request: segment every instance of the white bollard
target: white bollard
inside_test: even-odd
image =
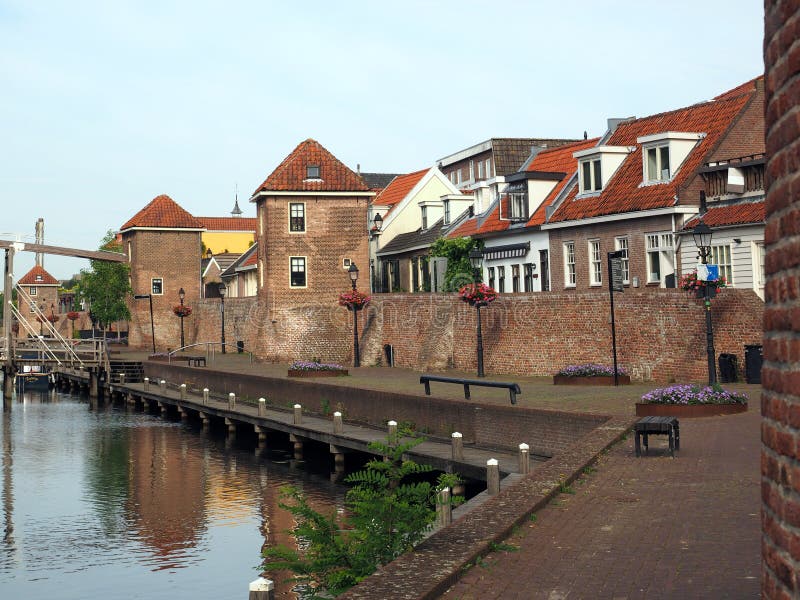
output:
[[[294,409],[293,416],[293,424],[298,425],[302,423],[302,406],[299,404],[295,404],[293,408]]]
[[[119,373],[119,383],[121,384],[125,384],[125,373]]]
[[[275,594],[274,585],[272,581],[264,578],[259,578],[249,584],[249,596],[248,600],[274,600]]]
[[[333,430],[334,434],[341,434],[343,431],[343,426],[342,413],[338,411],[333,413]]]
[[[487,492],[490,496],[498,494],[500,490],[499,463],[496,459],[489,459],[487,462]]]
[[[159,383],[159,386],[162,391],[165,391],[166,389],[166,381],[163,379],[161,379]]]
[[[187,396],[187,387],[185,383],[180,385],[180,399],[185,400]]]
[[[150,380],[148,377],[144,377],[143,383],[143,387],[144,391],[149,391],[149,388]]]
[[[209,389],[204,387],[203,392],[203,398],[202,403],[207,406],[209,399]]]
[[[397,421],[391,420],[387,422],[388,430],[388,435],[389,443],[393,445],[397,443],[397,425],[398,427]]]
[[[235,407],[236,401],[236,397],[235,393],[229,393],[228,398],[228,408],[230,409],[234,409]]]
[[[519,446],[519,470],[521,474],[530,474],[530,459],[529,446],[525,443],[521,443]]]
[[[266,399],[262,397],[263,398],[259,398],[258,403],[258,416],[263,418],[266,414]]]
[[[454,432],[451,434],[452,444],[452,459],[454,460],[463,461],[464,457],[463,452],[463,435],[459,432]]]

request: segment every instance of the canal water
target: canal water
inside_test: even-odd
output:
[[[299,467],[279,450],[259,458],[245,446],[227,445],[223,435],[203,434],[197,428],[121,407],[91,404],[87,398],[52,391],[27,393],[4,405],[0,430],[1,471],[0,476],[0,596],[3,600],[72,599],[78,600],[141,599],[187,600],[248,598],[248,584],[259,576],[260,553],[264,544],[297,544],[287,532],[292,526],[291,515],[278,507],[281,487],[290,484],[304,490],[316,508],[342,510],[344,488],[331,482],[324,463],[316,474]],[[278,597],[295,597],[289,586],[278,576]]]

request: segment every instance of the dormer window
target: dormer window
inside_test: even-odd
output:
[[[636,142],[642,145],[643,167],[643,185],[654,184],[670,181],[689,154],[706,135],[702,133],[674,132],[665,132],[656,134],[639,137]]]
[[[598,158],[591,160],[586,160],[579,163],[581,175],[580,180],[580,189],[581,193],[588,192],[602,191],[602,175],[601,160]]]
[[[527,221],[528,217],[528,197],[525,191],[515,192],[509,194],[510,204],[510,217],[512,221]]]
[[[646,181],[650,182],[661,181],[665,181],[669,180],[671,176],[669,154],[669,145],[663,145],[646,149]]]
[[[451,218],[451,208],[449,199],[445,199],[443,202],[444,215],[443,216],[443,222],[445,225],[450,224]]]
[[[43,276],[39,274],[38,274],[36,275],[35,276],[35,281],[39,282],[43,281]]]
[[[574,158],[578,159],[578,171],[579,193],[593,195],[603,190],[608,182],[625,159],[632,149],[626,146],[599,146],[573,153]]]
[[[320,179],[320,165],[307,165],[306,170],[307,171],[306,175],[306,179]]]
[[[427,230],[428,227],[428,223],[427,206],[422,206],[421,209],[421,225],[423,230]]]

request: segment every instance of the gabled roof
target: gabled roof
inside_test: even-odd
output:
[[[43,267],[36,265],[27,273],[19,279],[18,284],[25,285],[59,285],[59,281],[46,271]]]
[[[757,224],[761,224],[765,223],[765,203],[763,199],[755,202],[744,202],[731,205],[715,207],[710,208],[702,217],[697,216],[688,221],[683,229],[688,230],[696,226],[701,220],[710,227],[722,227],[740,225]]]
[[[496,175],[508,175],[518,171],[531,154],[533,146],[540,146],[553,147],[573,142],[578,140],[558,139],[524,138],[492,138],[492,148]]]
[[[396,176],[386,188],[373,199],[373,205],[384,206],[389,206],[390,210],[398,203],[405,198],[408,194],[425,175],[429,169],[424,169],[409,174]]]
[[[755,88],[758,82],[763,79],[764,75],[760,75],[715,97],[714,100],[718,100],[729,99],[744,94],[752,92]]]
[[[257,218],[233,217],[196,217],[209,232],[218,231],[240,231],[255,232],[257,228]]]
[[[220,275],[221,278],[231,278],[239,271],[244,270],[257,265],[257,247],[258,243],[257,242],[252,245],[234,261],[223,270]]]
[[[577,198],[578,186],[574,187],[564,201],[550,218],[549,223],[568,221],[607,215],[670,207],[677,204],[679,190],[692,178],[750,99],[752,94],[743,94],[726,99],[712,101],[643,118],[622,122],[605,143],[611,146],[634,147],[634,151],[630,153],[599,194]],[[669,132],[702,132],[705,136],[689,154],[672,179],[666,183],[643,185],[643,162],[641,145],[636,142],[638,137]]]
[[[160,195],[155,198],[121,227],[121,231],[141,227],[146,228],[193,229],[200,230],[204,229],[204,225],[179,205],[167,195]]]
[[[368,186],[361,177],[347,167],[317,141],[312,139],[307,139],[299,144],[281,163],[254,192],[254,197],[261,192],[278,191],[326,191],[330,192],[369,191]],[[307,179],[307,166],[319,166],[319,178]]]

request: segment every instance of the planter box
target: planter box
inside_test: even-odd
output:
[[[742,413],[748,411],[748,404],[707,404],[685,405],[646,403],[636,403],[636,416],[672,416],[680,418],[687,418],[704,417]]]
[[[614,386],[614,376],[606,376],[602,375],[592,376],[572,377],[561,375],[555,375],[553,378],[554,385],[569,385],[592,386]],[[630,384],[630,376],[619,374],[618,381],[620,385],[625,385]]]
[[[346,376],[349,374],[347,369],[339,370],[320,370],[316,371],[298,370],[290,370],[288,370],[288,377],[304,378],[315,377],[331,377]]]

